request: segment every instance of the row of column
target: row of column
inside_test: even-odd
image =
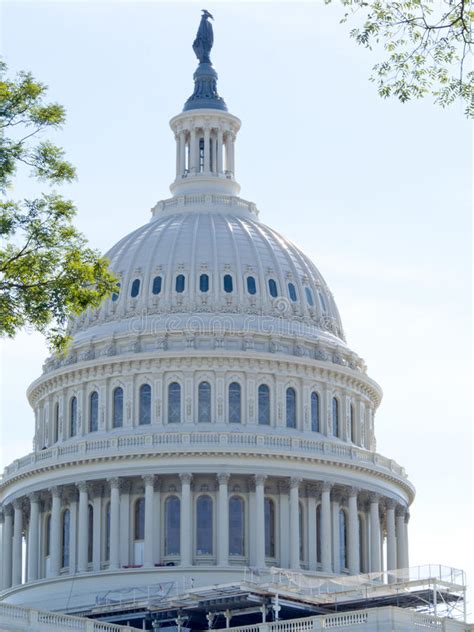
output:
[[[343,503],[347,518],[346,528],[347,568],[350,575],[361,573],[363,555],[371,563],[364,571],[381,572],[383,564],[383,527],[381,519],[381,497],[376,494],[368,494],[355,488],[346,489],[323,482],[317,485],[311,484],[307,499],[307,555],[308,570],[320,570],[325,573],[340,573],[340,546],[339,513]],[[3,522],[2,585],[4,589],[22,583],[23,555],[22,534],[26,533],[26,582],[40,579],[41,557],[40,543],[41,495],[36,492],[29,495],[29,520],[25,519],[25,498],[19,498],[4,507],[0,516]],[[70,526],[69,573],[84,573],[89,569],[88,510],[91,500],[93,508],[93,535],[92,570],[98,571],[102,568],[101,497],[91,492],[91,485],[81,481],[77,486],[78,494],[69,495]],[[300,570],[300,501],[303,482],[299,477],[280,482],[279,520],[280,524],[280,566]],[[128,547],[133,535],[129,533],[130,521],[130,500],[122,504],[122,498],[131,492],[127,479],[112,478],[108,480],[110,492],[110,517],[108,551],[108,568],[115,571],[128,562]],[[386,570],[408,567],[407,511],[390,499],[383,499],[386,537]],[[264,567],[266,563],[265,546],[265,475],[258,474],[250,478],[251,490],[248,495],[248,510],[249,530],[253,544],[249,549],[249,561],[252,566]],[[153,474],[143,476],[145,504],[143,554],[143,567],[153,567],[158,560],[156,542],[161,540],[158,513],[160,502],[156,497],[157,479]],[[217,474],[216,548],[216,562],[218,566],[229,566],[229,473]],[[180,564],[187,567],[193,564],[192,474],[184,473],[179,476],[181,481],[180,530]],[[49,490],[51,505],[49,575],[58,576],[62,567],[61,487],[54,487]],[[360,530],[361,500],[363,505],[362,510],[368,521],[364,529],[368,542],[364,543]],[[320,504],[319,522],[316,526],[318,500]],[[320,560],[316,559],[318,545],[320,549]],[[369,553],[363,550],[368,545]]]
[[[197,127],[190,130],[180,130],[176,136],[176,177],[182,177],[187,171],[191,174],[204,173],[213,173],[222,174],[226,172],[233,175],[235,168],[235,134],[220,128],[204,127]],[[204,148],[202,165],[200,155],[200,140],[203,140]]]

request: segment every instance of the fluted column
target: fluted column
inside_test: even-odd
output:
[[[93,531],[92,554],[92,566],[94,571],[100,571],[101,567],[101,540],[102,504],[102,485],[94,485],[92,489],[93,501],[92,500],[93,512]]]
[[[405,513],[402,507],[396,507],[396,516],[395,520],[396,524],[396,539],[397,561],[397,569],[404,569],[404,561],[405,557],[404,552],[404,530],[405,532],[404,523],[404,515]]]
[[[279,536],[280,545],[279,549],[280,567],[285,568],[289,568],[290,537],[289,520],[289,483],[287,480],[283,480],[278,483],[279,497]]]
[[[10,504],[4,507],[3,543],[3,588],[6,589],[11,587],[12,583],[12,548],[13,526],[13,508]]]
[[[18,498],[13,501],[14,513],[14,521],[12,557],[12,585],[14,586],[22,583],[22,545],[23,523],[23,506],[22,499]]]
[[[186,473],[180,474],[181,484],[181,512],[180,535],[181,566],[192,566],[192,544],[193,540],[191,514],[191,486],[192,474]]]
[[[79,537],[78,540],[78,572],[86,572],[88,564],[88,541],[89,537],[88,520],[88,487],[86,482],[82,481],[77,486],[79,490],[78,528]]]
[[[255,475],[255,502],[256,506],[255,517],[256,552],[256,564],[257,568],[265,568],[265,536],[264,493],[264,484],[266,479],[266,475]]]
[[[204,127],[204,164],[203,169],[205,173],[210,172],[210,131],[209,127]]]
[[[291,478],[290,483],[290,567],[296,570],[300,568],[300,528],[299,521],[299,486],[301,482],[301,478]]]
[[[348,504],[348,558],[349,574],[356,575],[360,573],[360,557],[359,544],[360,540],[359,533],[359,526],[357,500],[358,489],[351,488],[349,493]]]
[[[51,489],[52,500],[51,511],[50,534],[50,573],[52,577],[59,576],[61,560],[61,488],[57,486]]]
[[[220,175],[223,171],[223,133],[220,127],[217,131],[217,150],[216,154],[217,162],[217,171]]]
[[[408,509],[405,514],[404,527],[404,568],[409,568],[409,552],[408,531],[408,525],[410,517],[410,512],[409,514]]]
[[[185,143],[185,131],[181,130],[179,133],[179,166],[178,175],[179,177],[183,175],[185,171],[186,166],[185,165],[186,144]]]
[[[119,478],[113,478],[108,480],[110,487],[110,523],[109,566],[110,569],[114,570],[119,568],[119,546],[120,548],[119,532],[120,493],[119,488],[120,483]]]
[[[30,507],[30,514],[28,534],[28,542],[27,546],[28,554],[27,579],[28,582],[37,580],[39,575],[39,508],[40,500],[38,492],[35,492],[29,495]]]
[[[196,129],[192,128],[190,131],[190,140],[189,163],[189,169],[190,173],[194,174],[198,171],[196,163],[196,156],[197,152],[196,149],[197,142]]]
[[[331,484],[326,482],[322,484],[321,499],[321,552],[322,572],[330,573],[332,569],[331,558],[331,509],[330,500]]]
[[[395,570],[397,567],[397,553],[396,538],[395,515],[395,503],[393,500],[389,499],[386,506],[387,539],[387,571]]]
[[[332,517],[332,535],[333,557],[333,569],[334,573],[339,573],[341,572],[340,539],[340,527],[339,523],[340,519],[340,497],[338,493],[333,498],[331,503]]]
[[[78,530],[77,526],[78,518],[78,500],[77,489],[70,490],[69,499],[70,523],[70,533],[69,538],[70,542],[69,553],[69,574],[73,575],[76,573],[77,563],[77,548]]]
[[[154,475],[144,475],[145,491],[145,506],[144,529],[144,567],[153,567],[154,563],[153,552],[154,518]]]
[[[217,547],[217,562],[218,566],[228,566],[229,544],[229,512],[228,487],[229,473],[221,473],[217,475],[219,487],[218,502],[218,525],[217,534],[218,538]]]
[[[317,571],[317,536],[316,513],[316,499],[315,495],[317,490],[314,486],[308,486],[308,497],[307,501],[308,511],[308,518],[307,522],[308,526],[308,569],[311,571]]]
[[[377,572],[381,570],[381,544],[380,529],[379,506],[380,495],[376,494],[372,494],[370,497],[370,540],[371,562],[371,572]]]

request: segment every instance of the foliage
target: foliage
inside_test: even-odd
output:
[[[444,107],[459,99],[464,102],[466,116],[474,118],[474,73],[472,69],[472,29],[474,14],[469,0],[384,0],[340,0],[349,9],[342,21],[357,19],[357,13],[362,19],[362,24],[351,31],[351,36],[360,44],[370,49],[376,44],[383,42],[387,57],[374,66],[371,78],[377,85],[380,96],[385,97],[395,96],[402,102],[432,94],[435,102]]]
[[[0,210],[0,235],[2,242],[0,249],[0,335],[12,337],[23,327],[28,326],[45,334],[52,348],[57,351],[64,349],[68,343],[67,320],[88,308],[96,308],[116,288],[116,280],[109,270],[107,260],[87,246],[86,238],[72,225],[76,211],[73,203],[52,190],[50,186],[72,181],[75,177],[74,167],[65,160],[63,151],[48,140],[38,140],[43,130],[59,128],[65,120],[65,109],[57,103],[45,103],[46,86],[34,80],[31,74],[22,72],[13,81],[6,78],[6,64],[0,62]],[[31,178],[48,185],[49,190],[32,199],[10,199],[18,169],[26,165],[30,169]]]

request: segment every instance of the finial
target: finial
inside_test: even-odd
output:
[[[213,15],[204,8],[202,11],[201,21],[193,45],[193,49],[200,63],[211,63],[209,55],[213,45],[213,30],[212,25],[208,20],[209,18],[214,20]]]
[[[216,109],[227,111],[227,107],[223,99],[218,94],[216,85],[218,76],[212,65],[210,58],[210,53],[214,42],[213,29],[209,19],[215,20],[211,13],[203,8],[201,19],[193,45],[194,52],[200,63],[193,76],[195,85],[193,93],[186,102],[184,107],[184,111],[195,109],[207,108]]]

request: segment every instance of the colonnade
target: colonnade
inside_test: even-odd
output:
[[[222,567],[275,565],[296,570],[302,569],[330,574],[355,574],[408,567],[408,510],[393,500],[368,491],[323,481],[256,475],[237,475],[222,472],[210,475],[183,473],[179,475],[126,477],[57,486],[17,498],[1,507],[2,543],[1,585],[4,589],[46,577],[136,567],[211,565]],[[199,498],[205,498],[207,517],[200,516]],[[235,499],[231,517],[229,511],[231,499]],[[206,544],[197,544],[200,537]]]
[[[189,174],[194,175],[200,173],[228,174],[233,177],[235,168],[235,134],[218,126],[196,124],[196,126],[178,131],[175,136],[176,144],[176,177],[181,178]]]

